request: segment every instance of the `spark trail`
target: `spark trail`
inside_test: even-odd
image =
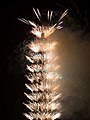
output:
[[[61,24],[62,24],[63,21],[61,21],[63,17],[67,14],[67,9],[61,16],[58,21],[54,25],[46,26],[40,26],[29,20],[27,20],[23,18],[19,19],[21,21],[27,24],[32,26],[32,28],[31,33],[35,35],[36,37],[36,39],[27,45],[30,51],[30,53],[29,54],[25,56],[27,61],[30,63],[26,66],[26,67],[28,71],[27,75],[25,75],[27,79],[29,82],[29,84],[26,83],[25,85],[27,89],[31,92],[30,94],[24,93],[25,95],[28,99],[28,104],[24,103],[25,106],[29,109],[29,113],[24,113],[24,114],[28,119],[32,120],[36,119],[35,120],[39,119],[42,120],[53,120],[60,117],[61,113],[60,112],[60,104],[58,101],[61,95],[62,94],[58,92],[58,90],[60,86],[58,83],[59,79],[59,75],[57,73],[58,68],[59,70],[59,65],[57,64],[58,56],[55,55],[55,51],[57,43],[56,41],[51,41],[47,40],[47,37],[53,33],[53,32],[62,28]],[[40,22],[42,17],[40,12],[38,8],[36,11],[33,7],[33,10],[35,14]],[[49,23],[51,22],[53,14],[53,11],[49,11],[48,9],[47,14],[47,19]]]

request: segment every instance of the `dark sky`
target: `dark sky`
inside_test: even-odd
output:
[[[21,3],[14,1],[16,2],[12,1],[3,3],[2,7],[1,8],[2,17],[1,21],[2,30],[4,34],[7,39],[6,41],[2,41],[6,43],[3,47],[7,49],[13,49],[14,46],[17,46],[21,41],[17,39],[23,39],[24,34],[28,31],[29,27],[28,27],[25,25],[24,25],[17,20],[18,17],[23,17],[28,19],[33,20],[34,15],[33,12],[32,7],[38,8],[42,10],[48,10],[46,9],[57,10],[62,10],[62,12],[67,9],[69,10],[69,15],[79,22],[82,26],[83,27],[87,24],[86,21],[89,22],[90,20],[89,9],[89,5],[88,0],[85,1],[77,0],[46,0],[28,0],[28,2],[24,1],[20,2]],[[6,36],[7,34],[7,38]],[[12,39],[13,37],[13,41]],[[88,28],[88,25],[87,26]]]
[[[70,86],[76,82],[71,81],[70,85],[68,81],[66,85],[63,81],[62,84],[63,86],[68,88],[64,91],[62,87],[62,91],[66,94],[65,92],[68,91],[68,93],[62,101],[65,106],[66,104],[66,111],[64,110],[67,114],[64,115],[67,115],[63,117],[63,119],[80,120],[79,118],[80,116],[82,120],[90,119],[89,111],[90,113],[90,108],[88,104],[86,106],[84,112],[84,106],[86,105],[80,105],[79,109],[76,108],[76,112],[72,107],[75,107],[75,103],[79,104],[78,100],[82,100],[84,98],[88,99],[86,102],[89,100],[89,87],[85,82],[81,83],[81,79],[87,79],[86,82],[90,79],[89,72],[87,72],[84,76],[85,71],[90,64],[86,65],[84,61],[87,61],[88,58],[88,62],[89,64],[90,54],[89,55],[90,51],[89,52],[90,44],[90,13],[89,4],[88,0],[83,1],[79,0],[41,0],[28,0],[28,2],[24,1],[20,2],[13,1],[2,3],[1,12],[1,30],[2,32],[1,47],[0,53],[1,51],[1,74],[3,77],[2,79],[4,83],[4,113],[6,112],[8,120],[25,120],[25,119],[22,115],[23,112],[25,108],[22,105],[23,100],[26,100],[23,96],[24,89],[23,71],[21,66],[19,65],[23,63],[17,62],[17,54],[21,54],[19,52],[17,53],[14,52],[21,43],[23,43],[24,39],[30,28],[30,26],[28,26],[21,22],[17,20],[18,16],[20,18],[26,18],[31,20],[35,17],[33,12],[32,7],[41,9],[42,10],[48,10],[48,9],[56,11],[62,10],[60,11],[62,12],[67,9],[68,9],[68,15],[66,20],[65,21],[65,31],[61,32],[62,38],[64,40],[62,44],[62,51],[64,51],[64,58],[62,54],[62,58],[64,64],[65,63],[63,67],[65,68],[61,71],[65,73],[63,74],[66,78],[70,79],[72,78],[70,75],[74,76],[75,79],[80,79],[80,81],[76,83],[79,84],[88,87],[88,89],[84,88],[87,93],[88,98],[84,95],[86,94],[82,92],[78,95],[81,95],[85,97],[83,97],[76,99],[75,95],[74,98],[68,94],[72,94],[71,93],[76,95],[77,97],[78,93],[72,92],[73,91],[73,87],[70,89],[67,87]],[[85,70],[78,74],[76,72],[79,64],[82,70],[82,66],[84,62],[84,66]],[[71,65],[75,63],[75,61],[79,60],[78,64],[74,64],[77,66],[72,69],[68,69],[69,71],[67,72],[67,68],[73,66]],[[72,42],[74,41],[73,37],[78,40],[76,41],[78,42]],[[71,53],[72,58],[70,61],[70,54],[68,53]],[[79,90],[79,86],[76,86],[77,91]],[[65,101],[70,101],[70,98],[71,100],[72,104]],[[80,64],[83,58],[87,58],[83,60],[82,64]],[[75,78],[75,75],[77,75],[80,77]],[[59,40],[59,34],[57,33],[58,38]],[[71,44],[71,48],[66,47],[70,46]],[[66,40],[70,40],[67,43]],[[65,42],[67,46],[64,46]],[[72,111],[70,112],[66,112],[70,110]],[[86,78],[85,75],[89,76]],[[68,29],[70,30],[68,32],[67,29]],[[67,39],[67,35],[68,33],[68,37]],[[70,73],[72,70],[72,74]],[[76,102],[72,102],[72,101],[72,100]],[[69,110],[69,106],[70,104],[70,108]],[[67,19],[68,22],[66,22]],[[90,70],[89,67],[88,70]],[[82,104],[84,104],[83,101]],[[85,115],[86,113],[87,117]],[[79,52],[78,54],[76,53]],[[66,58],[69,57],[68,59]],[[83,88],[82,86],[81,89]],[[71,114],[73,113],[74,115]]]

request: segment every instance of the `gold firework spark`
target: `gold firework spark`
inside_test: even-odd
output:
[[[63,21],[61,21],[63,17],[67,14],[67,9],[61,16],[58,21],[54,25],[50,26],[41,26],[37,25],[33,22],[29,20],[25,20],[24,18],[18,19],[21,21],[29,25],[32,25],[32,28],[31,33],[35,35],[36,35],[36,39],[30,43],[28,44],[28,48],[29,48],[31,52],[27,55],[25,56],[27,61],[29,61],[29,63],[26,67],[28,71],[28,73],[29,74],[25,75],[27,79],[29,82],[29,84],[26,83],[25,85],[27,89],[31,91],[31,94],[24,93],[25,95],[29,100],[28,104],[24,103],[25,106],[30,110],[29,114],[25,113],[24,114],[28,119],[32,120],[36,119],[45,120],[45,119],[49,120],[53,120],[59,117],[60,117],[61,113],[60,112],[60,102],[59,104],[58,100],[62,94],[58,92],[58,89],[60,85],[58,83],[59,79],[59,75],[57,73],[56,75],[58,68],[59,70],[59,66],[57,63],[57,59],[55,58],[58,58],[55,53],[55,49],[57,44],[56,40],[55,42],[47,40],[47,37],[53,33],[55,31],[62,28],[61,25]],[[33,7],[33,10],[35,14],[40,22],[42,17],[40,12],[38,8],[36,11]],[[47,18],[50,22],[52,19],[53,11],[49,11],[48,9],[47,14]]]
[[[23,18],[19,19],[21,18],[18,18],[19,20],[29,25],[32,25],[32,29],[31,33],[35,35],[39,38],[43,38],[42,37],[46,38],[50,35],[55,31],[62,28],[61,24],[62,24],[63,21],[61,21],[67,13],[68,10],[66,10],[60,17],[58,21],[56,21],[58,22],[51,26],[42,26],[44,25],[41,26],[37,25],[33,22],[29,20],[27,20]],[[33,8],[33,10],[35,14],[39,21],[41,21],[41,20],[40,17],[41,19],[41,14],[38,8],[37,11]],[[49,11],[48,9],[47,16],[47,21],[48,19],[51,23],[53,12],[54,11]]]

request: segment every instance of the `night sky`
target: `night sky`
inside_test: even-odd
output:
[[[10,120],[26,120],[26,118],[21,114],[26,111],[25,107],[22,104],[26,99],[23,94],[25,90],[24,82],[24,72],[25,64],[23,54],[24,56],[25,51],[24,47],[27,42],[28,37],[31,27],[19,21],[17,18],[22,18],[33,20],[33,19],[37,21],[33,12],[32,7],[37,8],[38,8],[42,11],[50,10],[59,11],[62,13],[67,9],[68,9],[68,14],[64,20],[65,21],[63,25],[64,27],[61,31],[56,32],[52,35],[50,39],[57,38],[56,40],[59,42],[59,48],[58,52],[61,58],[59,62],[60,62],[61,67],[60,74],[62,75],[62,79],[60,80],[61,84],[61,92],[63,93],[62,98],[60,101],[63,105],[62,110],[62,115],[61,120],[90,120],[90,98],[89,94],[90,88],[90,11],[89,4],[88,0],[83,1],[79,0],[32,0],[28,0],[28,2],[24,1],[20,2],[14,2],[14,1],[2,3],[1,12],[1,30],[2,32],[0,56],[1,56],[1,66],[0,64],[2,80],[1,78],[1,80],[3,83],[2,87],[4,86],[3,90],[1,92],[4,90],[4,95],[3,99],[4,103],[4,109],[3,113],[6,113],[7,119]]]

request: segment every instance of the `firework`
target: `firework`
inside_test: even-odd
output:
[[[29,54],[25,56],[27,61],[30,63],[27,65],[26,66],[28,73],[25,75],[28,81],[29,81],[28,85],[27,83],[25,84],[26,88],[30,91],[30,94],[24,93],[25,95],[28,99],[28,104],[24,103],[25,106],[29,109],[29,113],[24,113],[24,114],[28,119],[32,120],[36,119],[45,120],[53,120],[59,117],[60,117],[61,113],[60,112],[60,104],[58,101],[61,95],[62,94],[58,92],[59,84],[59,76],[57,73],[57,71],[59,67],[59,65],[57,65],[57,58],[58,58],[55,54],[55,50],[57,43],[56,41],[51,41],[47,40],[47,37],[53,33],[55,31],[62,28],[61,24],[62,24],[63,21],[61,21],[63,17],[67,14],[67,9],[61,16],[57,22],[53,25],[47,26],[49,25],[45,26],[44,25],[40,26],[29,20],[27,20],[23,18],[19,19],[21,21],[27,24],[32,26],[32,28],[31,33],[35,35],[36,36],[35,40],[28,43],[28,47],[30,51],[30,53]],[[36,11],[33,7],[33,10],[35,14],[40,22],[42,17],[40,12],[38,8]],[[47,19],[50,23],[51,22],[53,14],[53,11],[49,11],[48,9],[47,14]]]

